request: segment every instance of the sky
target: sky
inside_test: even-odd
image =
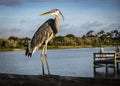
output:
[[[114,30],[116,30],[120,31],[120,0],[0,0],[0,38],[7,38],[10,36],[25,37],[29,37],[31,38],[36,31],[46,20],[50,18],[54,18],[56,16],[49,16],[43,17],[45,16],[38,16],[43,13],[44,13],[53,9],[59,9],[62,13],[65,19],[61,19],[59,24],[60,26],[59,32],[58,35],[64,36],[68,34],[73,34],[76,36],[81,36],[87,33],[88,31],[93,30],[94,32],[98,32],[102,30],[103,30],[106,32]]]

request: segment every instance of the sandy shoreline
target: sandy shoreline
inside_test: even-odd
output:
[[[49,76],[33,75],[26,75],[10,74],[0,74],[0,86],[120,86],[120,79],[109,79],[95,78],[79,77],[73,77],[63,76],[53,75]]]

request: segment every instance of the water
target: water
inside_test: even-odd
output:
[[[98,52],[100,50],[97,48],[81,48],[79,49],[66,49],[52,50],[48,50],[48,55],[49,65],[51,73],[55,75],[68,76],[86,77],[94,77],[93,68],[93,54],[94,52]],[[40,53],[41,55],[41,50],[37,50],[34,55],[30,58],[28,58],[24,55],[25,51],[4,51],[0,52],[0,73],[9,73],[16,74],[33,75],[37,75],[42,74],[41,64]],[[107,51],[114,51],[115,49],[115,47],[108,47],[104,49]],[[105,70],[104,68],[99,71],[103,71]],[[47,70],[44,71],[47,73]],[[113,71],[111,70],[110,70],[111,72]]]

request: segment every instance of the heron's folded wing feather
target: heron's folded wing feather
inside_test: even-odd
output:
[[[46,41],[49,37],[49,35],[51,35],[53,33],[52,28],[49,23],[50,22],[47,22],[43,24],[36,32],[33,37],[31,41],[31,46],[32,48],[39,47],[45,42],[45,39]]]

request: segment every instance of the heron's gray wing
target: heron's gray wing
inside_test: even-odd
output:
[[[28,56],[30,56],[31,57],[36,50],[37,49],[41,46],[44,42],[52,37],[51,34],[52,36],[54,32],[53,27],[54,29],[54,20],[52,19],[50,19],[48,20],[38,28],[38,29],[35,33],[30,43],[29,43],[27,48],[26,51],[25,55]]]
[[[48,21],[43,24],[35,33],[31,41],[31,45],[32,51],[36,48],[39,48],[45,41],[46,40],[50,37],[51,33],[52,35],[53,33],[52,27],[50,23],[53,22],[52,20],[50,21]]]

